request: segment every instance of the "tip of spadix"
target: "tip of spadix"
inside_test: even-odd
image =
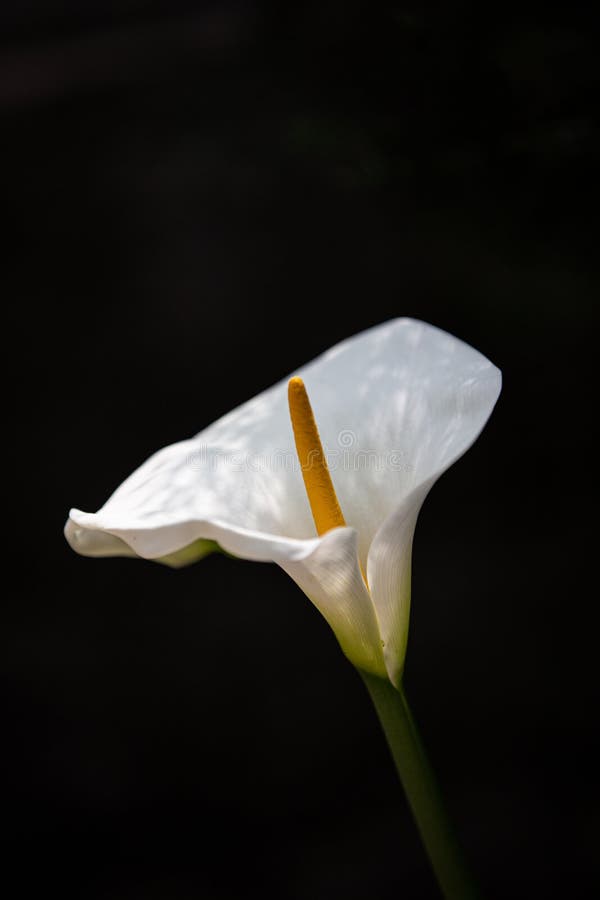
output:
[[[299,405],[303,407],[309,404],[307,392],[302,378],[295,376],[288,381],[288,399],[291,407],[296,407]]]

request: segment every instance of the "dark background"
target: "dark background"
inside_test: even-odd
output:
[[[76,557],[61,537],[69,506],[95,511],[120,481],[158,447],[190,435],[343,337],[399,314],[425,319],[472,343],[503,369],[506,384],[498,407],[477,445],[436,486],[422,512],[415,543],[413,609],[405,682],[464,846],[488,898],[590,898],[598,888],[597,723],[597,595],[588,582],[588,522],[596,516],[587,474],[596,403],[590,388],[596,339],[592,317],[599,282],[596,95],[600,69],[591,20],[573,3],[553,12],[524,3],[275,3],[30,0],[2,5],[0,71],[3,242],[6,486],[14,496],[5,516],[5,598],[2,605],[5,849],[19,879],[11,898],[50,892],[86,900],[270,900],[357,900],[438,896],[364,689],[311,604],[278,568],[215,557],[181,572],[133,560],[92,560]]]

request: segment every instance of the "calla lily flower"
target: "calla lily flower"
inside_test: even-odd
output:
[[[319,430],[326,462],[343,517],[320,535],[316,529],[304,460],[299,464],[298,422],[290,421],[288,378],[250,400],[192,438],[164,448],[150,458],[122,484],[96,514],[72,509],[64,531],[75,551],[88,556],[136,556],[178,566],[196,561],[217,546],[228,553],[249,560],[275,562],[288,573],[325,617],[349,660],[361,671],[400,685],[408,635],[413,534],[421,505],[436,479],[472,445],[489,417],[501,390],[501,372],[477,350],[435,327],[410,319],[395,319],[344,341],[294,373],[294,385],[305,384]]]

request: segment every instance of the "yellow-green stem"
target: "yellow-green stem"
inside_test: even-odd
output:
[[[458,843],[448,818],[433,771],[428,761],[415,723],[406,699],[403,689],[397,689],[388,681],[361,671],[362,676],[373,702],[418,829],[442,893],[446,900],[480,900],[480,896],[467,869]]]

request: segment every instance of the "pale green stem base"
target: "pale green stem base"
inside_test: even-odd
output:
[[[390,682],[360,671],[372,699],[422,840],[443,895],[448,900],[479,900],[480,896],[465,866],[460,848],[450,825],[434,775],[425,754],[423,746],[403,690],[396,690]]]

